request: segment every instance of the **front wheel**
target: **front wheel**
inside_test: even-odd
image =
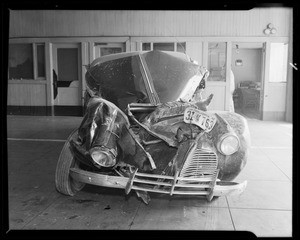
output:
[[[66,195],[73,196],[85,186],[85,183],[82,183],[75,180],[70,176],[69,172],[71,167],[78,167],[78,163],[74,158],[71,151],[70,146],[70,142],[71,140],[76,138],[77,136],[77,129],[71,133],[69,137],[65,143],[63,148],[61,152],[57,163],[55,177],[55,183],[57,191],[61,193]]]

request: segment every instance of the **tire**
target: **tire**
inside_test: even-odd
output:
[[[73,196],[85,186],[85,183],[78,182],[71,178],[69,174],[69,172],[70,168],[74,167],[78,167],[78,163],[74,158],[70,149],[70,140],[75,138],[76,136],[77,138],[77,129],[70,134],[70,135],[65,143],[63,148],[61,152],[57,163],[55,177],[55,183],[57,191],[65,195],[72,196]]]

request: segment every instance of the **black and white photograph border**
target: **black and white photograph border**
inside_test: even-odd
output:
[[[295,158],[293,150],[293,80],[298,72],[295,49],[294,23],[296,10],[293,5],[277,4],[256,5],[247,9],[246,5],[235,5],[229,2],[224,9],[197,8],[193,9],[117,9],[112,7],[88,9],[57,4],[39,8],[18,6],[7,9],[9,23],[7,27],[7,54],[3,56],[8,71],[3,74],[7,83],[3,93],[6,97],[4,126],[6,131],[7,174],[7,206],[8,220],[6,234],[12,233],[16,230],[110,230],[175,231],[189,231],[196,235],[198,231],[210,234],[221,232],[232,234],[240,232],[249,232],[257,237],[295,237],[295,194]],[[238,183],[247,182],[247,186],[242,192],[215,197],[210,201],[204,196],[174,195],[149,192],[152,201],[146,202],[132,189],[127,195],[123,188],[112,188],[87,184],[73,196],[68,196],[58,191],[55,176],[60,155],[72,132],[83,125],[88,106],[87,93],[91,97],[96,92],[115,104],[110,93],[101,86],[96,91],[86,79],[92,65],[110,60],[110,55],[146,51],[180,52],[190,62],[208,70],[209,74],[205,76],[205,86],[201,92],[201,100],[213,95],[206,110],[208,114],[220,116],[219,112],[228,112],[242,117],[247,122],[251,140],[246,161],[233,181]],[[152,92],[148,88],[154,87],[155,91],[148,103],[159,105],[161,97],[144,56],[139,53],[144,81],[148,83],[146,94]],[[119,107],[127,115],[126,100],[119,101]],[[171,100],[192,104],[180,98]],[[230,161],[227,155],[224,162]],[[168,80],[161,79],[162,84]]]

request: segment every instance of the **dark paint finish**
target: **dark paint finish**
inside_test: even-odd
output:
[[[218,156],[219,180],[233,180],[245,166],[250,145],[247,122],[243,117],[235,113],[207,111],[207,107],[214,95],[210,95],[207,99],[202,99],[201,91],[205,85],[205,81],[208,76],[207,70],[187,60],[184,54],[155,51],[150,52],[138,52],[117,54],[103,57],[95,60],[91,65],[87,66],[86,80],[88,93],[85,99],[85,116],[78,130],[78,140],[71,143],[74,156],[83,163],[93,168],[90,170],[105,169],[109,167],[100,167],[91,160],[90,150],[96,146],[103,151],[115,153],[116,167],[133,166],[143,172],[169,175],[173,176],[176,172],[180,172],[187,158],[192,152],[192,147],[197,145],[197,149],[207,149]],[[214,127],[210,132],[206,132],[196,125],[184,122],[183,118],[185,110],[189,107],[194,108],[213,116],[217,119]],[[235,134],[238,138],[240,145],[238,151],[228,157],[224,155],[217,149],[220,138],[229,133]],[[128,176],[129,172],[123,173]],[[177,90],[172,89],[177,86]]]

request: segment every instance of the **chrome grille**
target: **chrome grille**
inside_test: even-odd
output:
[[[219,171],[217,168],[217,156],[215,153],[205,149],[200,149],[195,146],[190,152],[186,160],[180,173],[176,172],[174,176],[160,175],[141,173],[139,173],[137,168],[131,175],[126,185],[125,191],[128,195],[131,189],[150,192],[162,193],[180,195],[199,195],[206,196],[210,202],[213,196],[213,191]]]
[[[213,152],[209,150],[196,148],[195,150],[191,152],[187,158],[186,162],[184,164],[179,176],[181,177],[190,178],[212,177],[215,176],[217,169],[218,161],[216,153]]]

